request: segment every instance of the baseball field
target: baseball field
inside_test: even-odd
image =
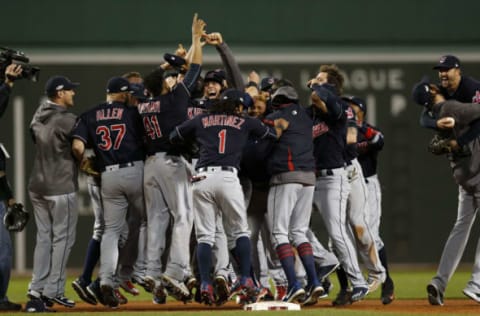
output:
[[[471,315],[480,313],[480,304],[466,298],[461,292],[470,276],[469,267],[465,266],[455,273],[445,293],[445,306],[432,306],[427,302],[425,287],[435,272],[433,269],[408,269],[404,267],[394,267],[392,273],[395,283],[395,293],[396,299],[389,305],[382,305],[379,298],[379,291],[369,294],[366,300],[344,307],[332,307],[331,303],[337,292],[338,286],[333,277],[334,289],[328,298],[320,300],[317,305],[304,308],[300,311],[272,311],[268,313],[295,315],[300,314],[305,316],[316,315],[424,315]],[[122,315],[137,315],[141,313],[147,315],[210,315],[214,313],[221,315],[238,315],[246,313],[255,314],[267,313],[262,311],[252,312],[243,312],[242,307],[232,302],[219,307],[214,306],[210,307],[194,303],[185,304],[170,299],[165,305],[153,305],[150,294],[143,292],[137,297],[126,295],[129,300],[128,304],[122,305],[117,309],[110,309],[99,305],[94,306],[81,302],[72,289],[70,285],[76,275],[71,272],[66,289],[66,296],[77,301],[77,306],[72,309],[54,306],[55,315],[100,315],[106,312],[122,313]],[[25,294],[28,286],[29,276],[13,276],[9,288],[9,297],[12,301],[25,304],[26,298]]]

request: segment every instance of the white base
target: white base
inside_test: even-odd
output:
[[[264,311],[285,310],[294,310],[296,311],[301,310],[300,305],[295,303],[291,303],[276,301],[264,301],[266,302],[261,302],[250,304],[244,306],[244,310],[249,311]]]

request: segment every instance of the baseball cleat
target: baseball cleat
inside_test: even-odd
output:
[[[213,293],[213,286],[210,284],[202,282],[200,289],[201,301],[203,303],[207,305],[211,306],[215,301]]]
[[[368,287],[358,286],[360,287],[353,287],[350,298],[352,302],[360,301],[360,300],[364,299],[369,292],[369,291]]]
[[[381,294],[381,298],[382,304],[387,305],[391,303],[395,298],[394,293],[394,286],[393,281],[391,278],[387,278],[385,282],[382,285]]]
[[[287,295],[284,297],[283,301],[285,302],[292,303],[299,302],[299,303],[303,301],[305,297],[305,290],[297,283],[295,283],[288,291]]]
[[[140,292],[133,284],[130,280],[127,280],[120,283],[120,287],[126,292],[134,296],[136,296],[140,294]]]
[[[473,291],[468,289],[465,289],[462,291],[464,295],[465,295],[471,299],[477,302],[478,303],[480,303],[480,293],[477,293]]]
[[[334,301],[332,301],[332,305],[335,306],[343,306],[350,305],[352,304],[351,297],[351,293],[346,289],[341,289],[339,293],[337,295]]]
[[[120,289],[114,289],[114,293],[120,305],[123,305],[128,303],[128,299],[118,290]]]
[[[228,300],[229,299],[230,291],[227,280],[223,276],[219,275],[217,275],[214,280],[214,285],[213,283],[214,288],[214,292],[216,296],[216,304],[217,306],[225,304]]]
[[[100,285],[100,290],[104,300],[106,306],[108,306],[112,308],[117,308],[119,304],[119,301],[116,295],[112,286],[106,285]]]
[[[302,305],[309,306],[309,305],[313,305],[317,303],[319,298],[325,293],[324,289],[321,285],[317,285],[315,286],[308,286],[307,289],[306,293],[306,297],[302,303]]]
[[[167,291],[169,295],[173,296],[176,300],[182,301],[186,303],[187,301],[191,300],[190,292],[184,283],[164,274],[161,278],[164,287]]]
[[[440,292],[438,288],[435,284],[430,284],[428,285],[427,286],[428,300],[431,305],[443,306],[443,293]]]
[[[100,290],[100,286],[98,282],[99,281],[94,281],[87,286],[87,291],[91,296],[95,297],[97,301],[101,303],[102,305],[106,305],[102,294]]]
[[[92,305],[97,305],[97,301],[95,297],[88,292],[87,288],[88,284],[85,283],[82,278],[78,278],[72,282],[72,287],[80,298],[81,299],[85,302]]]

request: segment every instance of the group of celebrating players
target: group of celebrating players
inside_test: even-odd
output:
[[[297,91],[289,80],[269,77],[261,79],[255,71],[251,72],[245,85],[238,65],[220,33],[206,33],[206,23],[195,15],[192,26],[192,46],[187,52],[181,45],[174,54],[165,54],[166,62],[143,78],[135,72],[112,78],[107,83],[106,100],[77,117],[69,112],[77,84],[62,76],[50,77],[46,86],[48,100],[38,108],[31,125],[37,151],[29,188],[38,229],[33,278],[28,290],[29,306],[34,311],[57,304],[72,307],[76,304],[64,296],[66,261],[75,238],[76,210],[40,229],[42,223],[52,219],[37,213],[53,207],[53,212],[76,206],[76,166],[89,174],[88,187],[95,216],[94,232],[88,246],[83,273],[71,284],[81,299],[89,304],[115,307],[128,301],[119,288],[133,295],[140,294],[135,282],[153,295],[153,303],[164,304],[169,294],[179,301],[221,305],[235,297],[242,304],[273,299],[310,305],[327,296],[332,288],[329,276],[336,271],[340,286],[334,305],[343,306],[360,300],[380,287],[382,304],[390,304],[394,298],[394,285],[388,271],[385,247],[379,235],[381,208],[381,190],[377,175],[377,156],[384,146],[383,134],[364,120],[368,107],[360,97],[343,95],[343,76],[337,65],[321,65],[317,76],[306,83],[311,90],[310,106],[300,105]],[[214,46],[221,56],[224,68],[208,71],[201,79],[202,49],[205,44]],[[322,246],[309,224],[314,209],[322,216],[329,238],[329,250]],[[51,185],[39,181],[47,171],[74,184],[71,189],[54,179],[56,191],[44,191]],[[55,153],[69,164],[56,163],[47,169],[49,157]],[[366,279],[360,267],[358,254],[368,273]],[[97,279],[92,276],[98,260],[100,267]],[[45,254],[46,245],[60,251]],[[269,280],[273,281],[276,290],[272,293]]]

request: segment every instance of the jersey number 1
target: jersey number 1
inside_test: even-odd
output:
[[[96,134],[100,136],[102,142],[98,144],[98,148],[104,151],[108,151],[112,148],[112,144],[114,150],[119,149],[124,136],[125,136],[126,127],[125,124],[113,124],[115,125],[108,126],[102,125],[97,127]],[[112,135],[115,131],[116,135],[114,135],[114,140],[112,140]]]
[[[226,142],[227,130],[226,129],[222,129],[218,134],[219,142],[218,151],[220,154],[224,154],[225,152],[225,146]]]

